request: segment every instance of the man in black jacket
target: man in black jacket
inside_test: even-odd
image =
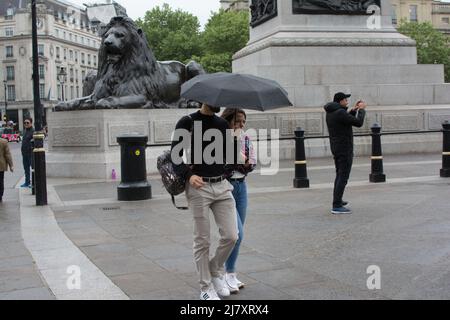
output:
[[[229,296],[230,292],[224,278],[224,264],[232,251],[238,239],[237,218],[235,201],[232,194],[233,186],[225,179],[225,166],[227,158],[227,143],[233,142],[227,121],[217,116],[220,108],[203,104],[200,110],[180,119],[176,126],[176,130],[191,132],[191,152],[186,156],[191,159],[187,164],[181,161],[184,150],[178,148],[178,144],[183,141],[182,135],[173,138],[172,147],[172,159],[175,165],[174,169],[178,176],[186,177],[186,195],[188,203],[193,215],[194,227],[194,258],[199,277],[200,290],[200,300],[220,300],[219,295],[223,297]],[[211,209],[220,234],[220,240],[214,256],[210,259],[210,222],[209,213]],[[218,143],[219,149],[223,148],[222,152],[213,149],[217,159],[208,159],[208,150],[211,151],[212,138],[206,138],[215,131],[218,135],[214,137],[214,142],[221,140],[222,144]]]
[[[24,121],[24,129],[22,141],[21,151],[23,160],[23,164],[25,175],[25,183],[20,186],[23,188],[30,188],[31,186],[30,169],[32,165],[32,156],[33,152],[32,148],[31,141],[33,137],[34,130],[32,126],[32,119],[27,117]]]
[[[334,95],[334,101],[329,103],[324,107],[326,112],[326,120],[328,128],[330,140],[331,151],[333,155],[336,169],[336,177],[334,185],[333,203],[331,212],[334,214],[340,214],[351,213],[351,210],[345,207],[348,203],[342,200],[343,195],[350,175],[353,158],[353,126],[362,127],[364,122],[366,103],[362,101],[358,101],[353,109],[349,113],[347,110],[349,103],[347,99],[352,95],[339,92]]]

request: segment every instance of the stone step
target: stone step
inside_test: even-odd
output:
[[[381,65],[369,65],[365,66],[359,65],[312,66],[261,66],[257,67],[257,74],[263,77],[272,79],[279,82],[283,86],[315,85],[349,85],[354,84],[358,85],[365,84],[369,85],[376,84],[435,84],[444,82],[444,69],[442,65],[437,65],[421,64],[419,65],[395,65],[391,66]]]
[[[334,93],[341,91],[350,93],[352,94],[351,103],[353,103],[360,99],[362,99],[372,106],[394,105],[419,105],[450,104],[450,84],[446,83],[439,84],[403,84],[347,85],[320,85],[284,86],[288,92],[292,103],[297,107],[317,107],[322,106],[333,98]]]

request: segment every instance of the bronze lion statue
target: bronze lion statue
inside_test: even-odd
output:
[[[181,85],[188,80],[205,72],[201,65],[193,61],[186,65],[177,61],[166,61],[160,62],[156,60],[143,32],[134,23],[129,17],[114,17],[107,26],[103,29],[101,46],[99,50],[99,61],[97,75],[90,75],[84,85],[83,94],[87,94],[84,98],[61,102],[55,107],[55,111],[86,109],[150,108],[179,108],[188,106],[188,102],[180,98]],[[190,102],[195,106],[196,102]]]

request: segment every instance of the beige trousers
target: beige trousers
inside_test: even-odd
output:
[[[186,195],[189,206],[193,214],[194,226],[194,238],[193,251],[201,289],[207,289],[211,282],[211,277],[222,276],[224,269],[224,264],[232,251],[238,238],[237,219],[235,204],[232,194],[233,186],[226,180],[216,183],[206,183],[201,189],[196,189],[187,182],[186,189]],[[212,212],[217,226],[219,230],[220,238],[219,244],[214,255],[211,260],[209,256],[210,250],[210,223],[209,212],[210,208]]]

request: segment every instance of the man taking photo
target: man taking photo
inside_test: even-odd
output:
[[[358,127],[362,127],[364,123],[366,103],[362,100],[358,101],[352,109],[348,113],[348,98],[352,95],[339,92],[334,95],[333,102],[328,103],[325,107],[326,115],[326,119],[329,135],[331,151],[333,155],[336,169],[336,177],[334,185],[333,200],[331,213],[336,214],[350,214],[351,210],[345,207],[348,203],[342,199],[350,175],[353,159],[353,126]]]

